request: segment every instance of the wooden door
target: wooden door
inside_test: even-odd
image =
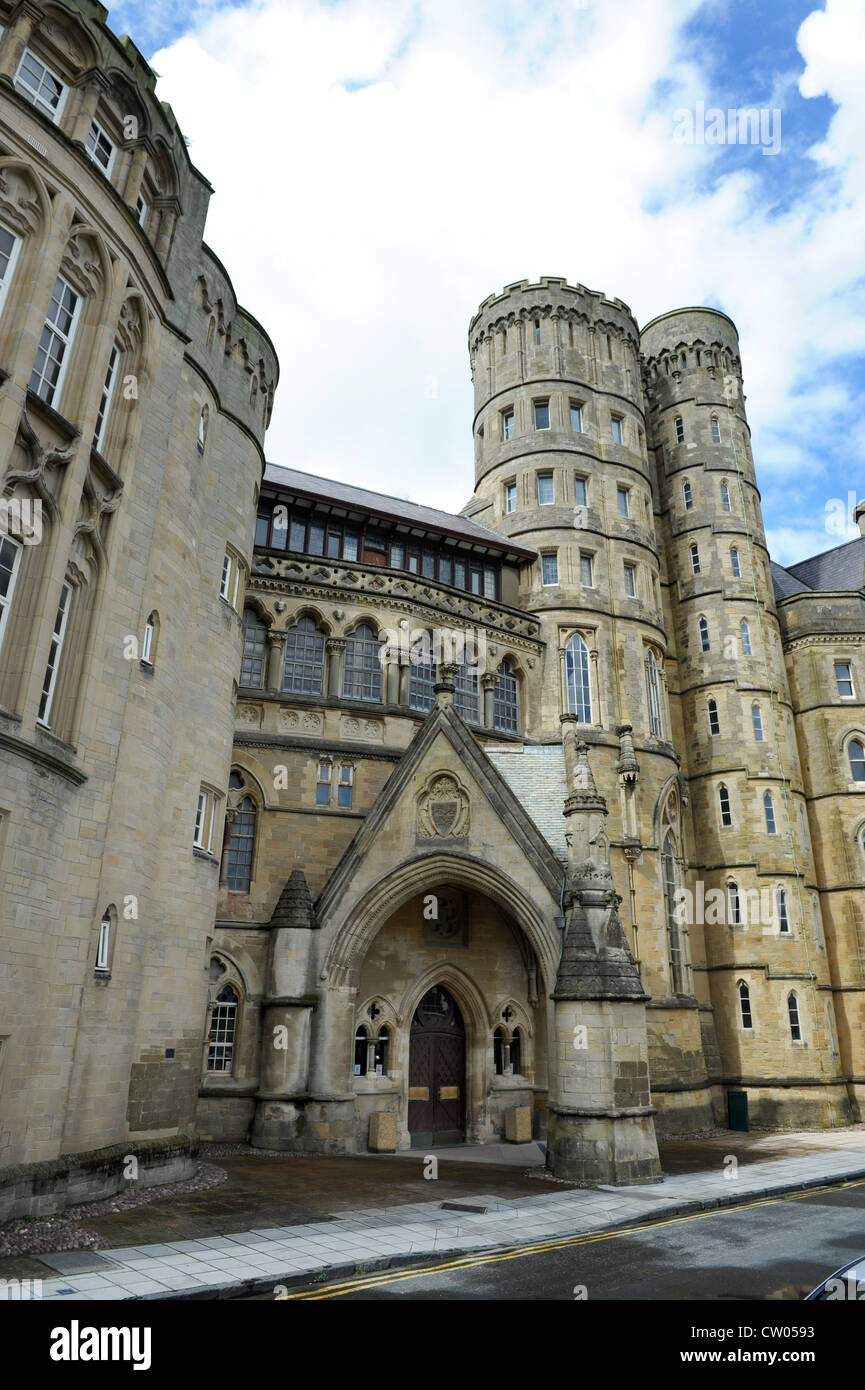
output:
[[[418,1006],[412,1024],[410,1038],[408,1125],[413,1147],[429,1147],[463,1142],[465,1135],[465,1029],[459,1008],[446,989],[438,986],[428,991]]]

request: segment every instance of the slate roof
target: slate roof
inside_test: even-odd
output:
[[[815,591],[819,592],[853,590],[865,588],[865,536],[857,538],[804,561],[785,567],[771,561],[771,571],[776,598],[783,598],[798,592]]]
[[[793,576],[791,572],[774,561],[770,561],[770,568],[774,591],[776,598],[783,598],[798,592],[807,592],[809,587]]]
[[[485,752],[496,769],[508,784],[560,862],[567,863],[567,848],[565,838],[564,804],[568,795],[563,746],[555,745],[522,746],[510,745],[501,746],[487,745]]]
[[[264,481],[298,495],[351,510],[409,524],[422,530],[450,535],[505,554],[513,559],[532,560],[537,558],[536,552],[479,523],[464,517],[384,494],[274,464],[267,463]]]

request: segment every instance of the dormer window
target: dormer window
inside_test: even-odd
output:
[[[57,121],[63,106],[67,89],[64,84],[55,73],[39,60],[31,50],[25,48],[14,81],[15,88],[53,121]]]
[[[103,170],[106,175],[110,174],[113,166],[115,154],[115,147],[100,124],[96,120],[92,120],[85,146],[88,156]]]

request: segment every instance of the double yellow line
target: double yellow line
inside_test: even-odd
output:
[[[344,1296],[365,1290],[427,1277],[449,1271],[476,1268],[549,1252],[593,1244],[637,1234],[644,1234],[647,1230],[709,1218],[762,1206],[804,1199],[822,1192],[865,1185],[864,1178],[779,1196],[761,1199],[638,1225],[542,1242],[483,1255],[471,1255],[455,1260],[424,1266],[418,1269],[389,1270],[316,1290],[305,1289],[282,1296],[276,1301],[297,1300],[317,1301]]]

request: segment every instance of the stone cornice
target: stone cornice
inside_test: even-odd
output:
[[[87,779],[87,775],[82,769],[67,762],[60,756],[16,736],[0,730],[0,748],[4,748],[32,762],[37,763],[76,786],[82,785]]]

